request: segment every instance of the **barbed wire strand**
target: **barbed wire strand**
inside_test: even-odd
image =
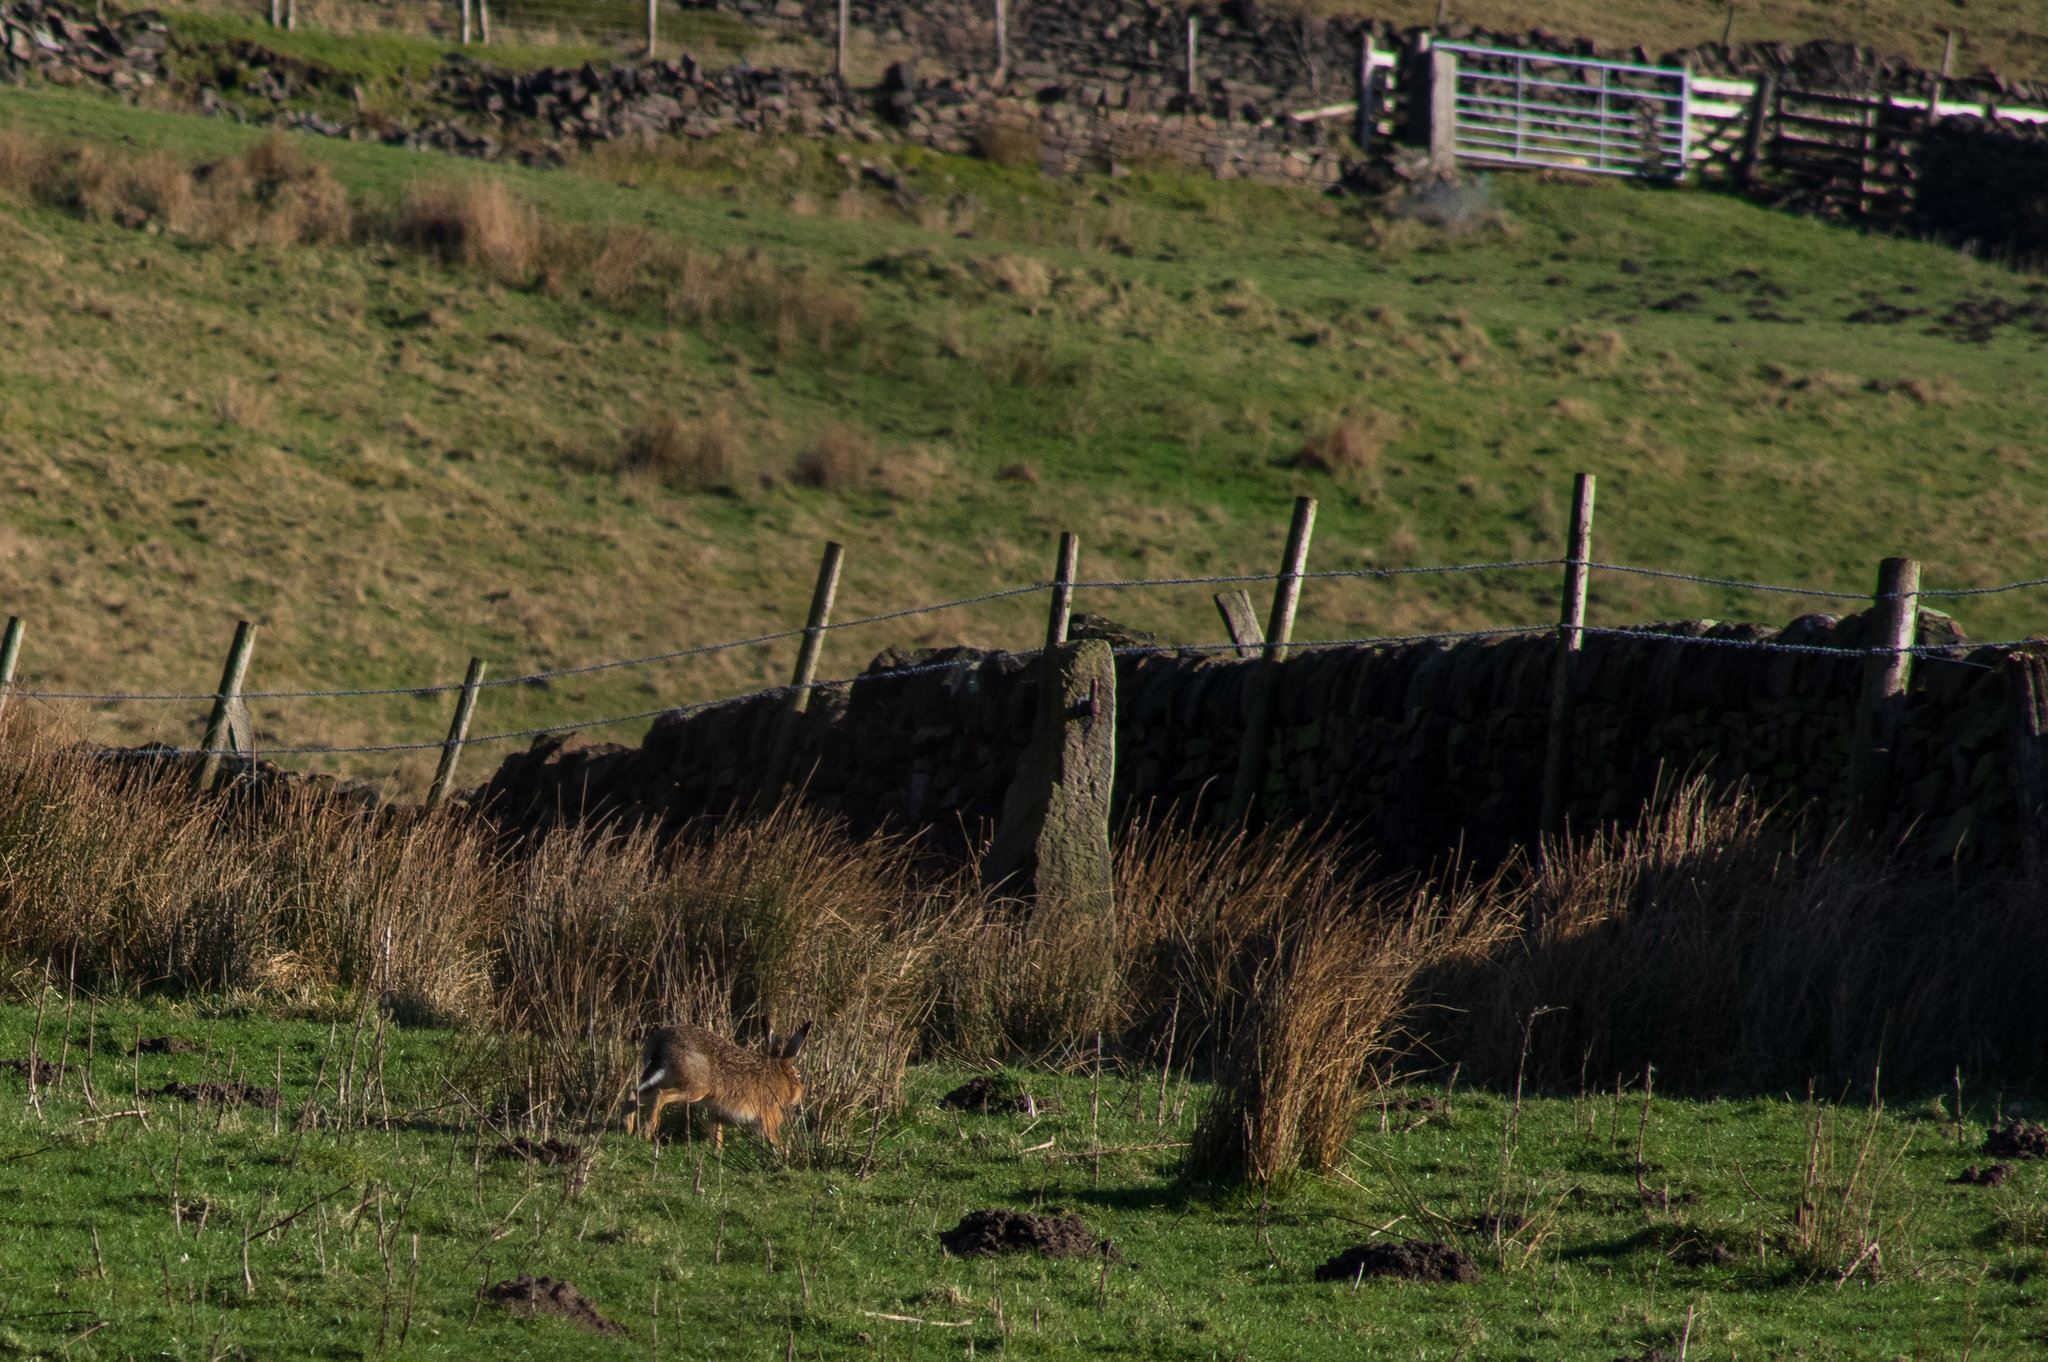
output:
[[[1736,647],[1846,659],[1903,654],[1961,662],[1968,660],[1941,656],[1950,652],[2006,649],[2044,642],[2040,639],[2004,640],[1983,642],[1968,640],[1952,644],[1917,644],[1898,649],[1883,647],[1834,647],[1823,645],[1784,644],[1773,640],[1684,635],[1640,629],[1584,626],[1582,631],[1591,635]],[[1980,662],[1967,664],[1984,667]]]
[[[1590,569],[1763,592],[1862,601],[1874,599],[1870,593],[1851,593],[1819,588],[1789,587],[1727,579],[1713,578],[1678,572],[1599,562],[1588,562]]]
[[[669,714],[687,715],[711,708],[767,697],[852,684],[859,681],[894,679],[974,665],[973,660],[957,659],[951,661],[839,679],[817,680],[799,685],[778,685],[710,700],[661,707],[631,714],[466,737],[456,741],[460,747],[624,724]],[[108,753],[140,759],[173,756],[213,755],[226,756],[262,756],[387,753],[443,749],[450,744],[444,739],[409,743],[354,746],[257,747],[252,753],[233,753],[223,749],[153,747]]]
[[[807,630],[798,628],[638,657],[528,673],[480,682],[479,688],[518,686],[768,644],[802,636]],[[1736,589],[1841,600],[1870,601],[1871,595],[1818,588],[1781,586],[1597,561],[1586,564],[1591,569]],[[1301,574],[1304,580],[1375,578],[1553,567],[1569,562],[1565,558],[1397,568],[1340,569]],[[244,701],[409,696],[423,697],[462,690],[462,682],[380,687],[241,692]],[[1051,589],[1053,582],[1038,582],[984,594],[826,624],[823,630],[838,631],[1027,595]],[[25,699],[103,702],[200,702],[216,700],[217,692],[155,693],[44,691],[9,687],[4,694]],[[1111,579],[1074,582],[1072,589],[1113,590],[1276,581],[1282,574],[1261,573],[1146,579]],[[1526,632],[1525,626],[1506,629],[1286,645],[1290,648],[1363,646]],[[1995,594],[2048,585],[2048,577],[1990,587],[1922,590],[1917,596],[1945,598]],[[1234,645],[1184,645],[1189,649],[1228,648]],[[1836,654],[1849,650],[1821,649]]]

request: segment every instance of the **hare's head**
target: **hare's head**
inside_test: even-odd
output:
[[[777,1061],[786,1092],[785,1102],[792,1105],[801,1103],[804,1091],[803,1078],[795,1062],[806,1041],[810,1027],[808,1021],[787,1039],[778,1040],[771,1035],[767,1053]]]

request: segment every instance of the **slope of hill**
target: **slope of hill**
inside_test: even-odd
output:
[[[775,631],[798,623],[820,541],[849,543],[842,616],[978,593],[1043,577],[1057,529],[1079,530],[1089,574],[1160,576],[1270,570],[1295,493],[1322,497],[1317,567],[1399,566],[1554,554],[1572,472],[1600,473],[1599,556],[1701,573],[1863,590],[1884,553],[1924,557],[1931,586],[1972,586],[2036,575],[2042,537],[2045,287],[1933,246],[1869,238],[1707,195],[1499,176],[1472,202],[1468,231],[1291,192],[1162,173],[1060,184],[986,163],[808,142],[727,142],[603,154],[554,173],[488,168],[384,148],[295,137],[197,185],[181,169],[247,152],[259,135],[219,121],[141,111],[61,91],[7,90],[0,300],[6,545],[0,603],[31,621],[23,676],[41,690],[207,690],[236,617],[263,623],[251,687],[399,686],[454,680],[473,651],[506,676]],[[1317,583],[1297,637],[1338,637],[1544,619],[1554,609],[1551,573]],[[478,732],[644,710],[772,681],[789,665],[785,643],[489,693]],[[258,706],[271,744],[433,741],[446,700],[390,696]],[[834,635],[824,671],[846,675],[884,645],[945,641],[1027,646],[1039,605],[1027,598]],[[1803,603],[1653,579],[1599,577],[1595,614],[1781,619]],[[1178,641],[1220,637],[1206,589],[1084,595],[1082,606]],[[49,702],[101,739],[192,738],[203,705]],[[1958,607],[1977,637],[2027,630],[2042,610],[2023,592]],[[427,762],[402,754],[348,759],[347,769],[416,783]],[[89,148],[52,162],[35,141]]]

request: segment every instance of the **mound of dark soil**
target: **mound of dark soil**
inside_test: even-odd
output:
[[[1981,1151],[1990,1155],[2023,1159],[2048,1158],[2048,1125],[2035,1124],[2023,1119],[2013,1119],[1988,1131]]]
[[[519,1136],[510,1142],[496,1146],[492,1152],[493,1159],[518,1159],[536,1162],[546,1166],[557,1166],[572,1163],[581,1157],[584,1149],[579,1144],[555,1138],[538,1141]]]
[[[1000,1083],[996,1077],[989,1075],[979,1075],[941,1097],[939,1105],[946,1109],[985,1112],[991,1102],[998,1098]]]
[[[208,1081],[192,1084],[173,1081],[159,1088],[142,1090],[145,1096],[176,1098],[201,1104],[228,1106],[248,1105],[268,1108],[277,1106],[280,1100],[277,1089],[245,1083]]]
[[[58,1075],[58,1064],[38,1058],[35,1062],[35,1076],[38,1084],[49,1084],[55,1082]],[[8,1072],[26,1081],[30,1066],[30,1061],[25,1059],[0,1060],[0,1072]]]
[[[2004,1185],[2016,1171],[2014,1165],[2009,1163],[1998,1163],[1983,1166],[1973,1165],[1967,1167],[1951,1181],[1962,1184],[1996,1187]]]
[[[200,1047],[196,1042],[182,1037],[163,1036],[143,1039],[128,1051],[128,1055],[145,1054],[183,1054],[197,1052]]]
[[[627,1334],[625,1326],[602,1315],[592,1302],[566,1281],[523,1274],[517,1278],[496,1283],[486,1293],[489,1299],[520,1315],[555,1314],[593,1332],[619,1336]]]
[[[1352,1247],[1321,1265],[1315,1273],[1319,1281],[1353,1281],[1359,1278],[1388,1276],[1415,1281],[1473,1284],[1482,1280],[1479,1268],[1471,1258],[1447,1242],[1404,1240],[1363,1244]]]
[[[1036,1116],[1060,1110],[1058,1099],[1039,1098],[1025,1092],[1003,1096],[1001,1083],[995,1076],[983,1075],[970,1080],[941,1098],[939,1103],[943,1108],[981,1113],[1019,1113]]]
[[[1614,1362],[1677,1362],[1677,1359],[1663,1349],[1653,1348],[1638,1356],[1621,1355],[1616,1358]]]
[[[1070,1258],[1102,1254],[1116,1262],[1122,1257],[1108,1240],[1099,1239],[1078,1216],[1037,1215],[1000,1209],[988,1209],[969,1212],[954,1229],[939,1233],[940,1242],[949,1252],[962,1258],[1033,1252],[1052,1258]]]

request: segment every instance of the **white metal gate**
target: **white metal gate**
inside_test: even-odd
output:
[[[1561,168],[1601,174],[1676,179],[1683,176],[1687,162],[1691,90],[1688,70],[1455,43],[1436,43],[1434,51],[1454,58],[1437,69],[1454,83],[1455,155],[1465,161]]]

